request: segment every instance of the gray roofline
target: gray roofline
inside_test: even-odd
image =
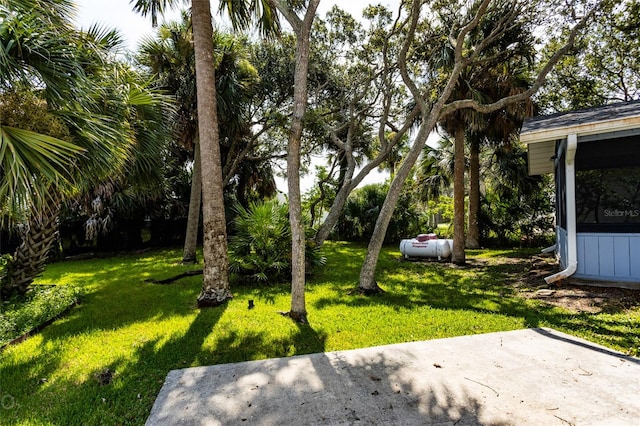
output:
[[[525,120],[521,132],[521,136],[525,136],[525,139],[537,139],[532,135],[535,133],[549,133],[558,134],[560,129],[567,129],[572,131],[569,133],[580,133],[589,126],[591,135],[595,131],[603,130],[604,126],[591,126],[596,123],[627,123],[623,126],[634,126],[636,121],[635,118],[640,118],[640,101],[629,101],[592,108],[560,113],[544,116],[540,116]],[[570,132],[564,132],[565,135]]]

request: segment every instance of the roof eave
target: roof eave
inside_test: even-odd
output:
[[[581,136],[609,133],[633,129],[640,127],[640,116],[636,116],[591,123],[580,124],[549,129],[536,130],[528,132],[521,133],[520,138],[521,142],[528,144],[557,140],[565,138],[570,134],[574,134]]]

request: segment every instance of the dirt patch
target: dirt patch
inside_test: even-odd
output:
[[[415,262],[442,264],[446,267],[454,269],[484,271],[495,268],[503,278],[505,286],[515,289],[517,295],[529,299],[534,299],[552,305],[564,308],[572,312],[598,313],[603,312],[616,313],[640,306],[640,289],[630,289],[614,287],[615,283],[610,283],[591,281],[580,281],[575,279],[561,280],[549,285],[543,279],[561,270],[555,256],[539,254],[528,257],[510,256],[499,256],[487,258],[477,257],[467,257],[465,266],[454,265],[447,260],[423,259],[409,259]]]
[[[582,312],[594,313],[607,312],[620,312],[640,305],[640,290],[620,288],[607,286],[607,283],[578,281],[573,279],[559,281],[548,285],[543,278],[559,271],[559,266],[556,260],[550,256],[534,256],[528,260],[529,268],[525,267],[526,274],[513,284],[522,297],[539,300],[548,304],[561,307],[577,313]]]

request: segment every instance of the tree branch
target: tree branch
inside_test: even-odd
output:
[[[538,74],[533,84],[529,89],[518,94],[506,97],[490,104],[482,104],[472,99],[467,99],[455,101],[448,104],[443,107],[440,113],[441,118],[459,109],[470,108],[481,113],[490,113],[501,109],[510,104],[525,100],[534,95],[545,82],[547,76],[556,64],[573,46],[577,37],[581,30],[585,28],[587,23],[596,12],[601,3],[599,3],[580,19],[580,20],[572,29],[565,44],[556,51]]]

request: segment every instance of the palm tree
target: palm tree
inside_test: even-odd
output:
[[[192,42],[191,21],[189,14],[184,11],[181,21],[161,25],[156,38],[146,40],[141,47],[139,60],[157,75],[156,85],[174,96],[176,103],[176,116],[174,120],[174,130],[177,142],[189,152],[193,152],[192,184],[186,235],[183,253],[183,263],[196,263],[196,245],[201,199],[201,169],[199,147],[197,142],[198,124],[195,79],[195,60]],[[216,87],[218,102],[218,118],[220,125],[221,154],[223,163],[223,170],[233,173],[231,163],[240,161],[238,153],[243,151],[239,146],[246,142],[249,132],[246,108],[250,90],[258,78],[256,69],[248,62],[248,52],[241,39],[232,35],[215,31],[213,45],[216,63]],[[227,185],[229,178],[225,172],[224,184]]]
[[[41,89],[38,103],[43,113],[69,104],[80,91],[86,78],[75,51],[71,49],[74,33],[68,16],[71,10],[70,2],[63,0],[47,0],[42,2],[43,8],[36,9],[26,0],[2,0],[0,4],[0,18],[2,25],[0,40],[3,47],[0,51],[0,93],[6,111],[11,102],[9,98],[16,94],[27,94],[36,88]],[[10,126],[6,112],[0,118],[0,168],[2,175],[0,186],[0,196],[3,211],[16,213],[26,206],[43,204],[51,182],[70,183],[72,177],[66,171],[70,169],[74,157],[81,152],[82,148],[69,142],[33,129],[34,125],[24,125],[20,122]],[[33,33],[36,28],[42,31]]]
[[[232,297],[229,287],[226,223],[223,196],[223,179],[215,84],[215,69],[212,46],[213,32],[210,0],[192,0],[191,9],[195,58],[198,128],[202,170],[207,172],[202,174],[203,234],[203,247],[204,261],[202,289],[197,300],[200,307],[220,305]],[[257,16],[263,32],[278,25],[276,17],[262,1],[252,0],[246,1],[220,2],[220,10],[228,10],[233,24],[237,27],[248,25],[253,17]],[[158,13],[177,4],[177,0],[136,0],[133,7],[144,16],[151,15],[154,25]]]
[[[459,8],[447,2],[434,3],[445,8],[432,13],[421,13],[422,2],[403,2],[403,6],[412,7],[406,20],[400,19],[403,25],[398,26],[408,34],[397,61],[403,80],[419,107],[421,115],[421,123],[411,149],[398,169],[376,222],[376,232],[372,235],[360,274],[359,289],[366,291],[376,288],[375,271],[385,233],[403,187],[430,133],[441,118],[461,108],[471,108],[478,111],[489,113],[533,95],[540,88],[549,72],[568,51],[599,9],[599,4],[589,8],[577,18],[572,14],[572,23],[566,25],[563,40],[541,67],[530,89],[519,94],[501,99],[490,104],[483,104],[472,98],[449,101],[454,88],[459,82],[460,73],[471,65],[476,65],[479,69],[492,58],[499,58],[502,53],[507,53],[512,49],[508,47],[484,58],[484,52],[517,22],[524,19],[539,16],[537,4],[518,0],[503,2],[493,2],[489,0],[480,0],[476,2],[454,2]],[[424,63],[416,67],[408,60],[415,58],[418,52],[412,44],[418,31],[429,30],[435,27],[439,30],[435,33],[420,36],[422,40],[434,41],[434,43],[421,43],[422,46],[435,45],[435,40],[445,40],[455,46],[454,68],[450,71],[442,68],[427,66],[427,73],[415,78],[414,71],[423,69]],[[469,49],[465,48],[468,35],[482,23],[483,17],[495,11],[500,16],[495,27],[486,28],[486,38]],[[443,23],[442,15],[452,11],[467,10],[473,7],[477,12],[471,15],[471,19],[464,19],[459,25]],[[425,82],[437,83],[428,89],[423,86]],[[428,21],[421,21],[424,16]]]
[[[482,145],[488,145],[494,149],[503,148],[510,145],[519,132],[524,119],[533,115],[533,102],[529,99],[520,103],[514,104],[490,114],[481,115],[482,122],[473,127],[468,135],[470,150],[469,173],[469,207],[468,230],[466,248],[475,249],[480,247],[479,215],[480,211],[480,156]],[[509,63],[505,74],[499,73],[493,83],[481,89],[488,93],[491,99],[498,99],[509,94],[521,92],[529,88],[530,84],[526,70],[511,70],[511,66],[520,64]]]
[[[438,143],[437,147],[426,145],[423,150],[422,154],[417,166],[416,174],[414,179],[417,196],[422,201],[426,201],[436,199],[451,187],[453,174],[453,142],[448,138],[442,138]]]
[[[202,289],[197,299],[199,307],[218,306],[232,297],[229,289],[226,223],[223,193],[222,172],[217,111],[217,101],[215,89],[215,69],[211,42],[213,35],[212,20],[209,0],[192,0],[192,15],[194,46],[196,62],[196,77],[199,138],[202,170],[207,172],[202,174],[203,206],[203,240],[204,268]]]
[[[2,52],[0,80],[0,109],[4,110],[1,123],[0,164],[3,220],[23,222],[23,241],[14,255],[3,283],[2,296],[15,292],[24,292],[43,266],[48,252],[55,239],[57,213],[64,200],[80,191],[87,182],[118,175],[125,167],[135,144],[154,143],[161,139],[145,130],[157,116],[142,126],[135,125],[147,112],[147,106],[155,110],[157,99],[122,68],[114,74],[127,80],[106,78],[104,74],[111,73],[116,69],[109,63],[109,49],[118,44],[119,38],[115,32],[92,28],[86,33],[79,33],[73,28],[65,14],[71,13],[70,2],[63,0],[46,0],[47,9],[34,8],[29,2],[14,0],[0,4],[0,17],[4,25],[0,35],[2,45],[9,47]]]
[[[492,42],[487,48],[488,61],[483,62],[482,66],[468,67],[460,74],[457,85],[449,98],[449,102],[464,99],[473,99],[479,103],[491,103],[504,97],[525,91],[529,87],[525,85],[518,88],[514,85],[518,82],[524,81],[523,74],[518,72],[528,64],[528,69],[532,70],[534,53],[532,35],[520,24],[509,29],[500,39]],[[448,134],[454,136],[454,236],[452,262],[461,265],[465,263],[465,224],[464,203],[465,195],[464,182],[465,166],[464,145],[467,134],[494,133],[509,133],[511,128],[499,129],[505,122],[497,119],[506,113],[504,109],[494,112],[491,118],[470,109],[460,109],[442,118],[441,124]],[[472,138],[470,180],[471,184],[469,208],[470,212],[469,221],[472,228],[471,246],[476,249],[479,245],[478,237],[479,187],[479,138]],[[498,9],[491,13],[473,30],[465,41],[471,47],[486,37],[487,30],[493,27],[502,17]],[[454,50],[448,41],[438,53],[435,62],[449,69],[453,62]],[[520,106],[509,106],[509,111],[517,111]],[[488,124],[493,124],[496,128],[490,129]]]

